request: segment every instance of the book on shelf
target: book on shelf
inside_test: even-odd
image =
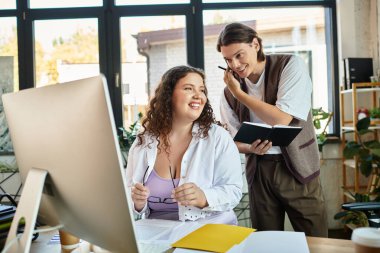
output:
[[[260,141],[268,140],[272,142],[272,146],[288,146],[301,131],[303,127],[280,125],[276,125],[272,126],[267,124],[248,122],[243,122],[243,123],[234,138],[234,141],[242,142],[245,143],[250,144],[258,139],[262,140]]]

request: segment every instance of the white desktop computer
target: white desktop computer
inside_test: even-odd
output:
[[[37,216],[40,221],[51,226],[62,224],[64,230],[76,236],[113,252],[138,252],[134,229],[134,223],[126,188],[122,163],[107,85],[103,75],[66,83],[31,89],[3,95],[3,102],[17,161],[24,186],[17,210],[7,240],[6,244],[12,243],[10,252],[29,252],[31,237]],[[17,226],[21,218],[25,218],[25,231],[21,238],[16,239]]]

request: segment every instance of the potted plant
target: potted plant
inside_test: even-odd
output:
[[[332,118],[333,114],[332,112],[325,112],[321,107],[319,108],[313,108],[312,111],[313,123],[317,133],[316,135],[318,144],[319,151],[322,152],[322,148],[325,143],[326,143],[327,139],[327,133],[326,129]]]
[[[374,125],[375,125],[380,122],[380,108],[378,107],[376,107],[369,110],[369,115],[371,119],[371,123]]]
[[[351,141],[347,143],[343,151],[343,156],[347,159],[351,159],[357,157],[360,165],[359,166],[361,173],[367,177],[373,172],[379,175],[380,161],[380,142],[376,139],[367,140],[364,136],[369,133],[373,133],[375,131],[369,129],[370,124],[371,122],[369,116],[359,120],[356,126],[356,130],[349,131],[357,135],[358,141]]]
[[[349,141],[345,146],[343,153],[344,158],[349,159],[356,157],[358,161],[360,173],[367,177],[373,174],[371,186],[366,193],[354,193],[350,192],[350,194],[356,202],[361,202],[380,201],[380,186],[379,182],[380,178],[379,176],[380,160],[380,142],[376,139],[368,139],[367,133],[373,133],[374,130],[370,130],[369,127],[371,123],[370,117],[366,117],[359,120],[356,126],[356,130],[349,131],[357,135],[357,141]],[[368,226],[367,218],[364,212],[360,211],[343,211],[336,214],[334,218],[339,219],[345,224],[353,224],[356,226]]]

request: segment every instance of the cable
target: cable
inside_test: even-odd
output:
[[[62,224],[60,224],[53,227],[51,227],[40,229],[34,230],[33,234],[34,233],[42,233],[49,232],[54,230],[58,230],[64,227],[64,225]]]
[[[6,253],[14,243],[22,237],[23,233],[18,233],[20,234],[17,234],[15,238],[14,238],[7,244],[6,244],[1,252],[2,253]],[[59,229],[65,226],[62,225],[64,224],[59,224],[59,225],[52,227],[47,228],[39,229],[33,231],[33,234],[38,233],[42,233],[51,231]]]

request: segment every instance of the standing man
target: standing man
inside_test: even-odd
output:
[[[273,146],[268,140],[257,140],[251,144],[235,142],[240,152],[246,154],[246,170],[249,189],[249,195],[252,226],[260,230],[284,230],[284,218],[286,212],[295,231],[303,231],[309,236],[327,237],[327,223],[325,205],[319,177],[320,172],[319,155],[311,114],[311,102],[312,84],[306,67],[302,59],[294,55],[279,54],[266,56],[263,51],[262,40],[254,29],[240,23],[230,23],[220,33],[217,44],[217,50],[221,53],[227,64],[227,69],[224,75],[224,81],[226,85],[221,101],[221,113],[222,121],[227,123],[233,137],[243,121],[248,121],[273,125],[279,124],[304,127],[303,129],[288,147]]]

